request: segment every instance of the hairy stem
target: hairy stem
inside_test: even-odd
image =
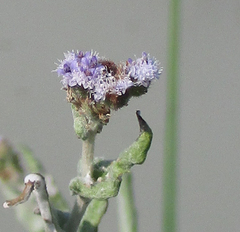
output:
[[[94,153],[94,145],[96,133],[91,131],[88,134],[87,138],[84,140],[82,140],[82,151],[81,164],[79,172],[80,172],[80,176],[85,179],[86,183],[89,184],[92,182],[93,165]],[[78,195],[68,221],[68,222],[65,228],[66,231],[72,232],[76,232],[78,229],[80,222],[82,219],[85,212],[90,201],[90,199],[79,196]]]
[[[108,200],[101,200],[93,199],[89,205],[82,219],[79,227],[78,232],[97,232],[98,230],[98,226],[101,220],[107,209],[108,205]]]
[[[89,200],[85,198],[78,196],[77,197],[77,198],[73,208],[69,219],[67,224],[64,229],[69,232],[75,232],[77,231],[81,220],[84,214],[89,203]]]
[[[89,176],[92,177],[93,169],[94,150],[94,145],[96,133],[92,132],[91,132],[86,140],[83,140],[82,147],[82,155],[81,164],[81,168],[80,172],[82,177],[86,177],[87,175],[91,175]]]

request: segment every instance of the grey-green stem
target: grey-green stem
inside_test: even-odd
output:
[[[94,153],[94,148],[96,133],[89,130],[87,138],[84,140],[82,140],[82,156],[80,160],[80,168],[79,173],[81,177],[81,179],[82,177],[88,186],[92,183],[93,165]],[[79,225],[80,222],[83,216],[90,201],[89,199],[79,196],[77,196],[77,198],[73,208],[68,222],[65,228],[65,230],[70,232],[74,232],[78,229]]]
[[[95,139],[96,133],[94,132],[89,132],[89,135],[87,139],[85,140],[83,140],[82,147],[82,154],[80,172],[81,176],[84,178],[88,177],[92,178],[93,168],[94,150]]]
[[[68,232],[76,232],[78,230],[80,222],[83,216],[90,201],[87,199],[80,196],[77,196],[77,198],[75,202],[74,206],[70,215],[70,217],[67,224],[64,229]]]
[[[98,226],[101,220],[107,209],[108,205],[108,200],[101,200],[93,199],[87,208],[87,209],[82,219],[79,227],[78,232],[97,232],[98,230]]]
[[[94,181],[92,185],[87,182],[85,177],[79,176],[73,179],[70,183],[70,189],[74,194],[79,195],[86,198],[93,199],[97,199],[101,200],[116,196],[119,190],[122,175],[130,171],[132,166],[138,164],[142,164],[145,160],[149,149],[151,144],[152,137],[152,133],[151,129],[143,119],[140,115],[140,111],[137,111],[137,115],[140,127],[140,134],[138,138],[130,147],[120,154],[116,160],[108,162],[105,162],[106,166],[100,161],[95,163],[95,168]]]

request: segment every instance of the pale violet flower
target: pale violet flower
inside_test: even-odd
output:
[[[150,58],[150,55],[144,52],[143,51],[142,56],[142,57],[135,60],[130,59],[129,58],[127,63],[124,68],[125,69],[125,73],[129,76],[134,83],[134,85],[143,86],[147,88],[148,88],[152,80],[157,79],[159,79],[160,75],[162,72],[162,68],[160,67],[160,63],[154,58]]]
[[[132,93],[132,96],[138,96],[144,94],[149,86],[152,80],[159,79],[162,69],[159,62],[155,58],[151,58],[149,54],[143,52],[141,57],[134,60],[129,58],[127,62],[117,65],[110,61],[99,57],[97,53],[92,51],[82,52],[84,51],[76,52],[72,51],[64,54],[65,59],[61,60],[56,70],[58,76],[62,76],[61,83],[65,89],[74,87],[78,87],[87,93],[87,96],[93,101],[98,102],[110,99],[115,99],[120,96],[126,95],[128,99],[130,98],[129,93]],[[140,91],[137,89],[141,86]],[[137,94],[133,92],[137,92]]]

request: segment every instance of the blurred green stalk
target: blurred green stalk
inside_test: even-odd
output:
[[[178,142],[177,133],[177,124],[178,120],[177,116],[178,102],[178,80],[179,48],[179,37],[180,15],[180,0],[171,0],[169,7],[169,22],[168,29],[169,27],[168,42],[168,55],[167,78],[167,89],[165,133],[165,137],[163,165],[163,197],[162,228],[162,232],[172,232],[176,231],[176,198],[177,182],[176,178],[177,158],[177,140]]]
[[[130,172],[123,175],[123,179],[121,185],[121,186],[118,197],[117,196],[118,204],[119,228],[119,232],[137,232],[137,212],[135,207],[135,203],[133,191],[132,174],[131,172]]]

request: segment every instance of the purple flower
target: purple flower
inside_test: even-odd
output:
[[[114,94],[115,93],[119,95],[121,95],[125,94],[126,90],[134,85],[134,83],[127,77],[126,77],[122,79],[119,79],[116,83],[114,90]]]
[[[57,72],[59,76],[61,75],[65,76],[65,75],[69,76],[72,72],[78,68],[77,60],[76,59],[75,53],[71,52],[69,52],[64,54],[65,58],[65,60],[61,61],[59,62],[61,62],[59,66],[56,71],[57,71]]]
[[[125,94],[127,90],[133,87],[144,86],[142,87],[148,88],[153,79],[158,79],[162,71],[159,62],[144,52],[142,53],[142,57],[135,60],[129,58],[126,64],[115,65],[112,61],[109,61],[99,57],[97,53],[92,51],[82,52],[83,51],[77,52],[72,51],[64,54],[65,59],[61,61],[56,70],[58,75],[63,77],[61,81],[64,88],[80,86],[87,91],[89,97],[96,102],[103,101],[110,95],[120,96]]]
[[[77,86],[77,85],[81,86],[81,85],[85,88],[93,88],[95,80],[98,76],[101,69],[104,68],[98,61],[99,59],[96,53],[90,52],[91,51],[84,53],[81,51],[76,53],[73,51],[64,54],[65,58],[62,62],[61,60],[60,63],[56,71],[57,72],[59,76],[63,76],[62,83],[64,87],[70,86],[71,87]]]
[[[123,68],[126,74],[133,82],[135,86],[141,86],[141,85],[147,88],[148,88],[152,80],[157,79],[159,79],[159,77],[162,72],[162,68],[160,67],[160,63],[154,58],[150,58],[150,55],[144,52],[143,51],[142,56],[142,57],[135,60],[135,61],[129,58],[127,63]]]

